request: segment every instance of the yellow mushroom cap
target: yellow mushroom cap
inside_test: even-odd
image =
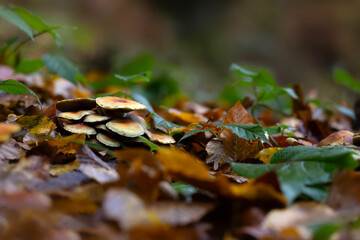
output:
[[[145,130],[146,135],[149,137],[150,141],[162,143],[160,144],[171,144],[176,142],[172,136],[165,133],[159,131],[153,132],[147,130],[146,132]]]
[[[116,119],[106,123],[106,127],[113,132],[114,132],[120,135],[128,137],[137,137],[143,134],[144,134],[144,128],[138,123],[129,119]]]
[[[79,98],[75,99],[67,99],[59,101],[56,104],[56,108],[60,111],[65,112],[69,112],[83,110],[90,110],[96,107],[96,102],[94,99],[86,98]]]
[[[111,110],[120,110],[124,111],[141,110],[145,110],[147,107],[143,104],[136,101],[123,98],[121,98],[113,96],[105,96],[107,97],[102,97],[96,98],[96,104],[100,107],[104,109]]]
[[[110,137],[105,134],[101,133],[99,133],[96,135],[96,139],[101,143],[107,146],[112,147],[119,147],[121,146],[120,142]]]
[[[95,112],[90,110],[80,110],[82,111],[70,112],[63,112],[59,114],[58,115],[59,118],[62,118],[70,120],[79,120],[83,118],[84,116],[92,114],[95,114]]]
[[[91,115],[87,115],[83,121],[83,122],[88,123],[97,123],[106,121],[110,119],[110,117],[109,116],[105,116],[97,114],[89,114]]]
[[[69,124],[64,127],[65,130],[72,133],[83,134],[90,135],[94,135],[96,134],[96,130],[93,128],[83,123],[80,123],[76,124]]]

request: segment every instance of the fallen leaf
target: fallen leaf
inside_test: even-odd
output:
[[[23,116],[18,119],[17,122],[27,129],[30,133],[42,135],[40,134],[47,134],[52,131],[56,129],[56,125],[50,120],[46,117],[45,117],[38,115],[34,115],[32,116]]]
[[[115,189],[109,189],[106,194],[102,207],[102,210],[106,219],[112,220],[116,221],[120,228],[125,231],[128,231],[135,228],[158,224],[159,222],[155,214],[148,210],[145,205],[143,201],[135,194],[125,189],[121,190]]]
[[[269,148],[263,149],[258,153],[257,154],[254,158],[258,159],[266,164],[269,164],[272,157],[277,151],[281,150],[281,148],[275,147],[271,147]]]
[[[226,163],[231,163],[232,161],[232,159],[225,153],[223,145],[221,140],[219,139],[211,139],[206,146],[205,150],[206,150],[208,157],[207,155],[206,162],[207,164],[214,163],[213,167],[215,171],[216,170],[218,169],[219,165]]]
[[[232,130],[228,129],[224,129],[220,136],[222,140],[225,152],[234,162],[245,160],[245,159],[254,157],[263,147],[260,141],[249,141],[239,137],[235,134],[234,134]],[[229,124],[255,124],[254,120],[239,101],[229,110],[224,122],[224,125]]]
[[[328,198],[327,199],[327,203],[333,208],[344,214],[360,214],[360,173],[355,171],[349,170],[345,170],[338,172],[334,175],[333,182],[330,189]]]
[[[72,135],[62,138],[49,138],[48,140],[48,144],[53,147],[55,147],[61,152],[65,154],[75,154],[82,146],[85,142],[86,136],[85,134],[72,134]]]
[[[87,176],[90,178],[95,180],[101,184],[112,182],[119,180],[119,176],[117,172],[115,170],[111,169],[107,169],[103,167],[94,165],[95,164],[87,164],[81,163],[79,167],[78,166],[78,170],[82,172]]]
[[[79,166],[79,162],[76,160],[75,160],[71,162],[66,164],[60,165],[51,165],[49,171],[50,175],[55,176],[61,175],[72,171],[78,168]]]
[[[213,205],[208,203],[195,203],[173,202],[155,202],[148,205],[148,209],[153,212],[157,216],[161,223],[167,224],[173,226],[181,226],[193,223],[198,221],[207,213],[213,208]]]

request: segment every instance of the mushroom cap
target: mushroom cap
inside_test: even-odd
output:
[[[113,132],[114,132],[122,136],[131,137],[137,137],[143,134],[144,134],[144,128],[138,123],[129,119],[116,119],[106,123],[106,127]]]
[[[89,114],[91,115],[87,115],[83,121],[83,122],[88,123],[98,123],[106,121],[110,119],[110,117],[109,116],[105,116],[97,114]]]
[[[148,137],[149,137],[150,141],[158,142],[162,144],[171,144],[176,142],[172,136],[162,132],[158,131],[152,131],[146,130],[145,132]]]
[[[19,124],[13,123],[0,123],[0,142],[4,142],[8,141],[11,137],[11,135],[20,131],[21,130],[21,126]]]
[[[99,124],[94,127],[97,129],[103,130],[109,132],[110,132],[109,129],[106,128],[105,124]]]
[[[96,139],[101,143],[107,146],[112,147],[119,147],[121,146],[120,142],[112,138],[107,135],[102,133],[98,133],[96,136]]]
[[[331,145],[337,145],[345,143],[352,143],[353,141],[353,139],[354,133],[351,132],[346,130],[342,130],[331,134],[322,140],[318,143],[318,147],[326,146]]]
[[[90,135],[94,135],[96,134],[96,130],[93,128],[83,123],[79,123],[75,124],[69,124],[64,127],[65,130],[72,133],[83,134]]]
[[[112,110],[130,111],[135,110],[143,110],[147,108],[145,105],[136,101],[118,97],[112,96],[104,96],[106,97],[102,97],[96,98],[96,104],[103,109]]]
[[[62,118],[70,120],[79,120],[83,118],[84,116],[92,114],[95,114],[95,112],[91,110],[79,110],[81,111],[71,112],[63,112],[59,114],[58,115],[59,118]]]
[[[96,102],[94,99],[86,98],[79,98],[75,99],[67,99],[59,101],[56,104],[56,108],[60,111],[65,112],[69,112],[83,110],[90,110],[96,107]]]

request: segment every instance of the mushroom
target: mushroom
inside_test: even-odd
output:
[[[171,144],[176,142],[172,136],[167,134],[163,132],[152,130],[153,131],[146,130],[145,133],[149,138],[151,140],[149,141],[158,142],[162,144]]]
[[[84,116],[92,114],[95,114],[95,112],[91,110],[79,110],[81,111],[71,112],[63,112],[58,115],[59,119],[60,118],[71,120],[79,120],[83,118]]]
[[[340,130],[342,131],[338,131],[331,134],[322,140],[318,143],[318,147],[326,146],[331,145],[338,145],[346,143],[350,143],[350,145],[353,141],[354,132],[353,134],[352,132],[345,130]]]
[[[116,119],[106,123],[106,127],[113,132],[119,134],[119,135],[132,138],[137,137],[144,134],[144,128],[138,123],[129,119]]]
[[[124,112],[126,112],[134,110],[145,110],[147,107],[143,104],[139,103],[139,102],[123,98],[116,97],[112,96],[105,96],[107,97],[102,97],[96,98],[96,104],[100,107],[104,109],[111,110],[120,110]]]
[[[86,98],[79,98],[75,99],[67,99],[59,101],[56,103],[56,107],[59,111],[64,112],[70,112],[82,110],[90,110],[96,107],[96,102],[94,99]]]
[[[116,148],[121,146],[120,142],[107,135],[102,133],[98,133],[96,136],[96,139],[101,143],[107,146]]]
[[[85,123],[99,123],[104,122],[111,119],[111,117],[107,116],[105,116],[97,114],[89,114],[91,115],[87,115],[83,121]]]
[[[90,135],[94,135],[96,134],[96,130],[93,128],[83,123],[79,123],[75,124],[69,124],[64,127],[65,130],[71,133],[82,134]]]

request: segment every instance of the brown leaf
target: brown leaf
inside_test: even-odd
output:
[[[21,126],[15,123],[8,123],[10,124],[4,123],[0,123],[0,143],[8,141],[11,137],[11,135],[20,131],[21,130]]]
[[[71,162],[66,164],[60,165],[51,165],[49,171],[50,175],[55,176],[61,175],[72,171],[78,168],[79,164],[80,163],[76,160],[75,160]]]
[[[111,169],[107,169],[103,167],[92,164],[87,164],[81,163],[78,169],[79,170],[82,172],[87,176],[92,179],[93,179],[102,184],[119,180],[119,176],[117,172],[115,170]]]
[[[250,158],[254,157],[263,147],[260,141],[250,141],[240,138],[233,133],[230,129],[225,129],[221,134],[221,139],[222,139],[225,152],[228,156],[232,158],[233,161],[241,161]],[[238,124],[255,124],[255,121],[249,114],[240,102],[239,100],[229,111],[225,119],[224,124],[229,124],[233,123]]]
[[[17,122],[27,129],[30,133],[37,134],[46,134],[56,129],[56,125],[50,120],[46,117],[45,117],[38,115],[34,115],[30,116],[23,116],[18,119]]]
[[[53,147],[55,147],[61,152],[65,154],[75,154],[82,146],[85,142],[86,136],[85,134],[73,134],[69,136],[62,138],[52,138],[48,140],[48,144]]]
[[[173,226],[178,226],[185,225],[199,221],[201,218],[213,208],[213,205],[208,203],[195,203],[173,202],[156,202],[149,204],[148,209],[155,213],[161,222]]]
[[[207,164],[212,163],[214,163],[213,167],[215,171],[216,170],[218,169],[219,165],[226,163],[231,163],[232,161],[232,159],[225,153],[223,145],[221,140],[219,139],[212,139],[207,143],[206,148],[205,147],[208,156],[207,157],[206,162]]]
[[[342,213],[347,213],[360,214],[360,173],[352,170],[344,170],[339,172],[334,175],[333,182],[328,196],[327,203],[333,208],[338,210]]]
[[[148,210],[145,205],[143,201],[135,194],[125,189],[121,190],[113,189],[109,189],[105,196],[104,202],[102,207],[105,218],[116,221],[121,229],[128,231],[135,228],[148,225],[152,225],[158,223],[157,217]]]

